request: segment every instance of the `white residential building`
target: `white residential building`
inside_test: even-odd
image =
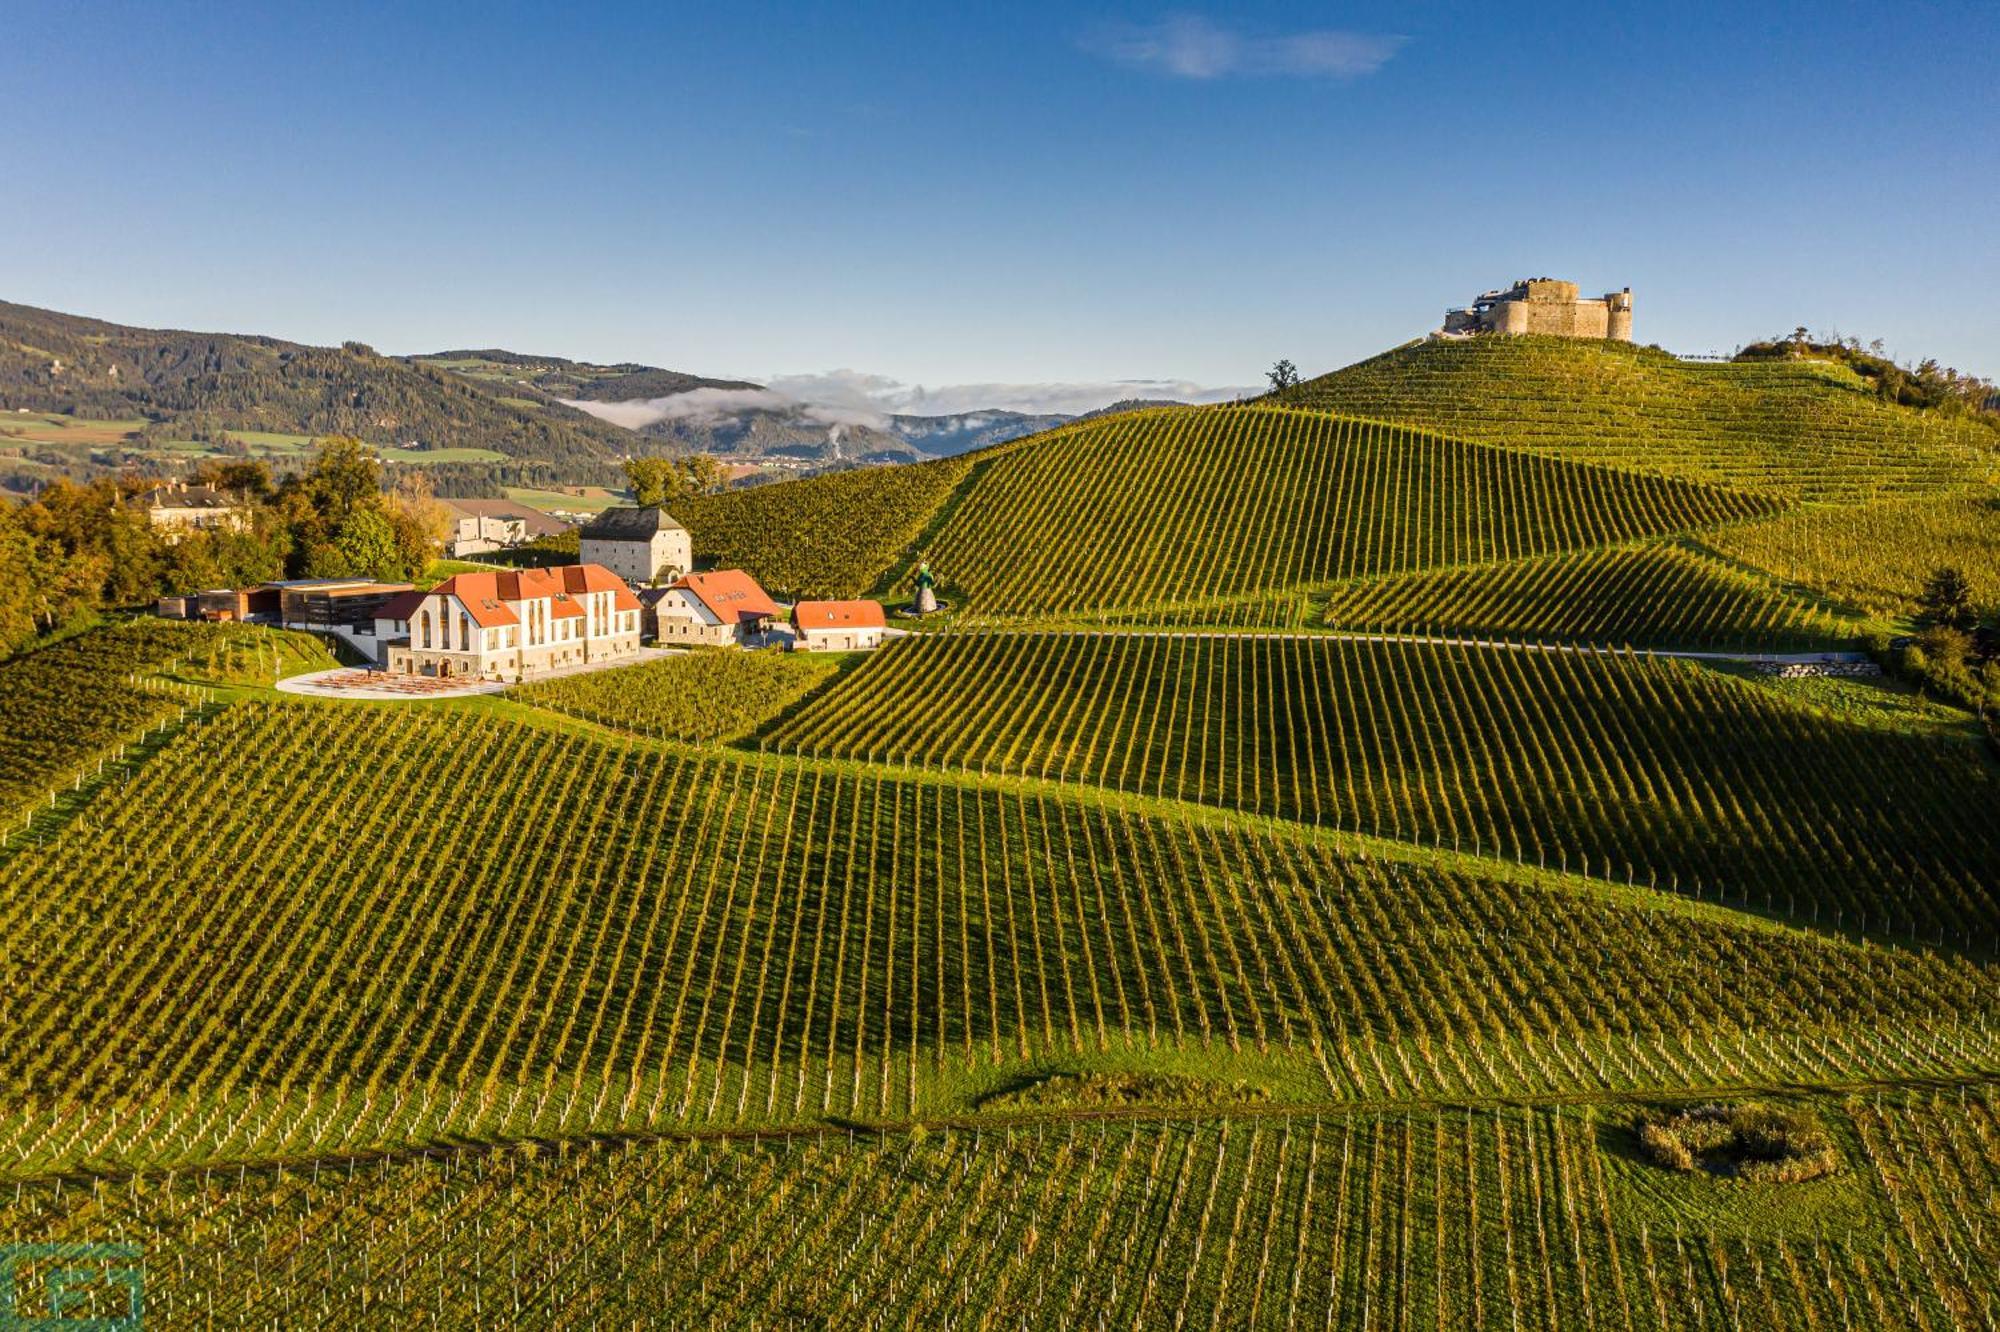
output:
[[[382,607],[376,618],[377,639],[387,643],[386,668],[393,673],[519,681],[569,666],[621,658],[636,658],[640,647],[641,607],[624,582],[599,565],[585,564],[556,568],[458,574],[425,591],[407,592]]]

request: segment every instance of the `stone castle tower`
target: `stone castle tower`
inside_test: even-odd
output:
[[[1592,299],[1580,299],[1578,285],[1572,282],[1544,277],[1518,281],[1510,289],[1488,291],[1467,307],[1449,310],[1438,336],[1456,337],[1490,333],[1515,334],[1546,334],[1569,337],[1631,341],[1633,301],[1630,287]]]

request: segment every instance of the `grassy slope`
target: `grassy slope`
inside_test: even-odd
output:
[[[1373,632],[1434,632],[1513,640],[1620,644],[1638,647],[1757,651],[1795,651],[1849,646],[1866,628],[1865,622],[1847,619],[1680,544],[1657,542],[1519,561],[1350,582],[1332,589],[1322,601],[1321,622],[1336,629]],[[1708,539],[1724,543],[1737,531],[1733,527]]]
[[[170,1325],[275,1326],[855,1326],[863,1314],[889,1327],[1307,1327],[1728,1329],[1976,1327],[2000,1250],[1984,1201],[2000,1184],[1991,1145],[2000,1129],[1990,1091],[1962,1103],[1924,1095],[1801,1101],[1831,1129],[1845,1167],[1834,1180],[1764,1189],[1665,1174],[1636,1160],[1625,1107],[1343,1113],[1290,1120],[1120,1122],[878,1138],[826,1132],[770,1141],[583,1143],[557,1154],[462,1152],[320,1170],[189,1172],[128,1186],[33,1185],[0,1205],[0,1226],[13,1234],[136,1244],[147,1262],[147,1312]]]
[[[1958,740],[1896,735],[1825,718],[1680,661],[1315,639],[1105,635],[979,634],[901,642],[815,700],[771,737],[788,749],[1085,781],[1442,845],[1478,845],[1531,861],[1593,864],[1609,873],[1856,920],[1895,913],[1927,932],[1988,941],[2000,934],[2000,847],[1989,815],[2000,802],[2000,774],[1978,748]]]
[[[1884,404],[1865,391],[1850,372],[1827,365],[1774,362],[1747,364],[1687,363],[1655,350],[1622,344],[1539,337],[1497,338],[1413,344],[1307,382],[1284,396],[1289,402],[1386,420],[1407,421],[1466,438],[1796,499],[1856,502],[2000,480],[2000,432]]]
[[[1474,859],[1381,861],[1313,832],[1012,779],[992,782],[609,741],[585,729],[525,726],[504,708],[283,704],[233,707],[175,742],[56,841],[0,865],[5,937],[34,938],[65,922],[67,947],[16,951],[3,984],[0,1138],[17,1170],[333,1153],[448,1140],[970,1116],[982,1096],[1034,1071],[1147,1069],[1267,1087],[1279,1105],[1823,1081],[1951,1069],[1988,1057],[1984,1038],[1931,1049],[1897,1034],[1911,1020],[1971,1024],[1996,1003],[1991,970],[1941,956],[1889,952],[1630,889],[1602,895],[1563,875],[1502,874]],[[1839,1041],[1780,1039],[1834,1022]],[[476,782],[464,754],[488,759]]]

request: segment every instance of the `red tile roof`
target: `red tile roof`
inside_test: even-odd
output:
[[[849,628],[882,628],[887,624],[881,603],[870,600],[845,600],[841,601],[807,601],[798,603],[793,610],[793,622],[799,629],[810,631]]]
[[[623,582],[602,566],[590,564],[559,567],[455,574],[432,587],[424,596],[446,594],[457,597],[480,627],[496,627],[520,622],[510,604],[532,599],[551,599],[551,617],[562,618],[584,615],[584,609],[573,597],[590,593],[610,592],[614,611],[639,611],[639,603]],[[408,620],[409,614],[392,614],[390,607],[403,607],[405,598],[398,598],[383,609],[382,618]],[[406,607],[412,614],[421,600],[421,596]]]
[[[740,570],[719,570],[686,575],[670,585],[672,589],[684,590],[696,598],[725,624],[737,624],[747,619],[775,617],[779,612],[779,607],[747,572]]]

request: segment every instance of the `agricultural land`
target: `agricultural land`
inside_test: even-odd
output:
[[[1764,1329],[1991,1329],[2000,1303],[2000,748],[1975,703],[1878,660],[1919,627],[1925,579],[1945,563],[2000,600],[2000,431],[1877,399],[1842,367],[1810,362],[1697,365],[1624,344],[1500,338],[1410,346],[1246,405],[1121,411],[948,459],[790,481],[677,506],[702,560],[748,569],[776,594],[908,600],[922,559],[946,608],[877,652],[820,658],[709,650],[472,698],[384,703],[309,701],[270,686],[331,662],[313,638],[239,627],[116,621],[0,663],[0,1161],[0,1230],[46,1272],[143,1273],[148,1322],[170,1327]],[[410,373],[486,376],[528,403],[645,369],[508,363],[502,353],[457,353]]]

